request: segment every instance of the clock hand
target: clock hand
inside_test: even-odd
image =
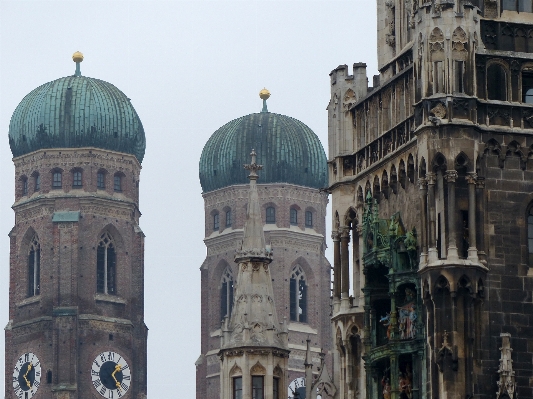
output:
[[[30,365],[29,363],[28,368],[26,372],[23,377],[26,382],[26,383],[29,389],[30,387],[31,389],[31,385],[27,378],[26,378],[28,374],[32,368],[32,364],[30,361]]]
[[[115,367],[115,369],[111,375],[114,380],[115,380],[116,386],[120,391],[121,389],[120,383],[117,380],[115,376],[116,373],[121,371],[121,367],[118,363]]]

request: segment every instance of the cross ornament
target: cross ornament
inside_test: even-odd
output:
[[[252,159],[251,160],[251,164],[245,164],[244,167],[246,170],[250,170],[250,173],[248,177],[251,180],[257,180],[258,176],[257,171],[261,170],[263,169],[263,165],[258,165],[256,162],[256,155],[257,155],[254,149],[253,148],[251,154]]]

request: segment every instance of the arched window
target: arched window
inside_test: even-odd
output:
[[[488,67],[487,72],[487,85],[488,99],[506,101],[507,99],[507,84],[506,73],[504,69],[501,65],[497,64],[493,64]]]
[[[82,171],[80,170],[74,170],[72,173],[72,187],[75,188],[81,188],[82,186]]]
[[[97,172],[97,189],[105,189],[106,186],[105,181],[106,174],[105,171],[101,171],[103,170]]]
[[[531,206],[529,210],[529,212],[527,220],[528,231],[527,232],[528,242],[529,266],[533,268],[533,206]]]
[[[290,224],[293,225],[297,225],[298,223],[298,213],[297,209],[291,208],[290,209]]]
[[[28,297],[40,295],[40,244],[37,235],[34,235],[31,241],[30,246],[28,257]]]
[[[221,306],[221,310],[220,315],[223,320],[227,315],[228,317],[231,315],[233,304],[233,292],[234,286],[233,279],[230,268],[226,267],[221,280],[221,289],[220,294],[221,300],[220,302]]]
[[[218,212],[213,215],[213,229],[214,231],[218,231],[220,227],[219,218],[219,214]]]
[[[40,187],[41,183],[40,174],[36,173],[34,176],[34,189],[36,192],[40,191]]]
[[[227,210],[229,211],[226,211],[226,216],[225,227],[231,227],[232,223],[232,219],[231,210]]]
[[[55,189],[61,189],[62,187],[62,172],[59,170],[54,170],[52,173],[52,188]]]
[[[274,224],[276,221],[275,208],[273,207],[267,207],[266,210],[266,223],[270,224]]]
[[[100,238],[97,250],[97,292],[105,294],[114,295],[116,294],[116,256],[115,247],[113,239],[109,233],[105,231]]]
[[[308,227],[313,227],[313,215],[311,211],[306,211],[305,216],[305,226]]]
[[[238,376],[233,378],[233,398],[231,399],[242,399],[242,376]]]
[[[114,177],[114,191],[117,192],[121,192],[122,190],[122,176],[119,174],[115,174]]]
[[[28,179],[25,177],[23,177],[22,180],[22,194],[23,196],[27,196],[28,194]]]
[[[307,322],[307,284],[304,272],[298,264],[292,271],[290,281],[290,320],[304,323]]]

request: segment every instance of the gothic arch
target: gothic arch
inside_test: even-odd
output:
[[[386,170],[384,170],[382,174],[382,177],[381,182],[382,180],[381,187],[381,191],[385,198],[386,199],[390,198],[389,197],[389,188],[388,175]]]
[[[310,284],[314,284],[315,280],[315,275],[312,268],[306,259],[302,256],[301,256],[292,262],[290,267],[288,271],[288,275],[287,278],[290,278],[290,274],[291,275],[293,270],[298,266],[300,266],[305,274],[308,285]]]
[[[266,375],[266,370],[264,366],[258,361],[257,361],[255,365],[251,367],[250,372],[251,375]]]
[[[34,236],[38,236],[38,235],[32,226],[28,227],[20,242],[19,247],[19,255],[20,253],[22,259],[24,259],[28,252],[32,241]]]
[[[365,187],[365,200],[366,198],[367,197],[369,192],[372,194],[372,192],[371,185],[369,180],[367,180]]]
[[[468,54],[468,38],[466,32],[459,25],[454,31],[452,35],[452,55],[453,59],[466,61]]]
[[[415,169],[414,158],[412,154],[411,153],[408,155],[407,166],[407,174],[408,180],[410,183],[414,183],[415,181]]]
[[[510,97],[510,90],[509,79],[510,75],[508,63],[500,59],[494,59],[488,61],[486,65],[486,80],[485,84],[487,89],[487,98],[493,100],[507,101]],[[494,82],[500,83],[496,86]]]
[[[238,366],[236,362],[235,362],[233,366],[230,370],[229,375],[230,377],[237,376],[241,376],[242,374],[242,369]]]
[[[397,194],[398,190],[398,177],[396,167],[394,164],[391,166],[390,175],[390,181],[389,185],[392,190],[393,194]]]
[[[381,191],[379,178],[377,175],[374,177],[373,184],[373,196],[378,202],[380,201]]]
[[[359,205],[363,205],[364,203],[364,199],[363,190],[361,186],[362,185],[359,185],[357,191],[357,204]],[[532,152],[533,154],[533,149]]]
[[[100,237],[106,232],[108,232],[112,237],[116,246],[119,251],[123,249],[124,247],[124,241],[122,236],[118,229],[112,224],[111,223],[107,225],[102,229],[101,229],[96,238],[97,242],[96,245],[98,245],[99,240],[100,242]]]
[[[345,225],[346,226],[352,229],[358,224],[357,211],[352,207],[350,207],[346,212],[344,217],[344,221]]]
[[[405,163],[403,159],[401,159],[399,165],[399,177],[398,175],[399,182],[402,188],[405,189],[406,187],[406,176],[407,176],[406,172]]]
[[[445,157],[442,153],[438,152],[439,153],[436,153],[433,159],[432,165],[433,167],[433,171],[436,172],[440,170],[443,172],[447,170],[447,161]]]
[[[465,172],[472,171],[472,166],[468,156],[462,151],[455,157],[454,164],[454,169],[461,172]]]
[[[421,157],[421,159],[419,163],[420,167],[419,168],[419,177],[421,178],[425,178],[426,176],[427,170],[426,161],[424,157]]]

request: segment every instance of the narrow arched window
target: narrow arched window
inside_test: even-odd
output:
[[[264,376],[252,376],[252,399],[264,399]]]
[[[37,235],[34,235],[31,241],[30,246],[28,257],[28,297],[40,295],[40,244]]]
[[[82,172],[79,170],[75,170],[72,175],[73,180],[72,181],[72,187],[75,188],[81,188],[82,186]]]
[[[213,216],[213,229],[214,231],[218,231],[220,227],[219,214],[220,213],[215,213]]]
[[[505,69],[501,65],[497,64],[493,64],[488,67],[487,72],[487,86],[488,98],[492,100],[496,100],[507,101],[507,81]]]
[[[23,190],[21,191],[23,191],[22,195],[25,196],[29,195],[28,194],[28,180],[25,176],[22,180]]]
[[[297,265],[292,271],[290,281],[290,320],[304,323],[307,322],[307,284],[305,276],[301,266]]]
[[[100,170],[97,174],[97,189],[105,189],[105,172],[101,171]]]
[[[230,268],[228,266],[224,272],[222,277],[221,284],[220,298],[221,310],[220,314],[222,319],[227,316],[229,317],[231,315],[233,304],[233,294],[234,286],[233,279]]]
[[[231,227],[232,225],[232,219],[231,210],[228,210],[226,213],[226,218],[225,227]]]
[[[531,70],[526,70],[528,71],[523,71],[522,76],[522,94],[523,98],[522,100],[524,103],[533,104],[533,71]]]
[[[308,227],[313,227],[313,215],[311,211],[306,211],[305,216],[305,226]]]
[[[60,171],[54,171],[52,174],[52,188],[54,189],[58,189],[62,188],[62,172]]]
[[[297,225],[298,223],[298,214],[297,209],[291,208],[290,211],[290,224],[293,225]]]
[[[116,255],[114,242],[111,236],[108,232],[104,232],[100,238],[97,250],[97,292],[105,294],[114,295],[116,294]]]
[[[117,192],[121,192],[123,188],[122,187],[122,176],[118,174],[115,174],[114,177],[114,191]]]
[[[274,207],[267,207],[266,210],[266,223],[272,224],[276,222],[276,218],[275,209]]]
[[[40,174],[39,175],[38,173],[34,175],[34,183],[35,181],[34,190],[37,191],[35,192],[40,191],[40,187],[41,183]]]
[[[242,399],[242,377],[240,376],[238,377],[234,377],[233,380],[233,395],[232,399]]]

